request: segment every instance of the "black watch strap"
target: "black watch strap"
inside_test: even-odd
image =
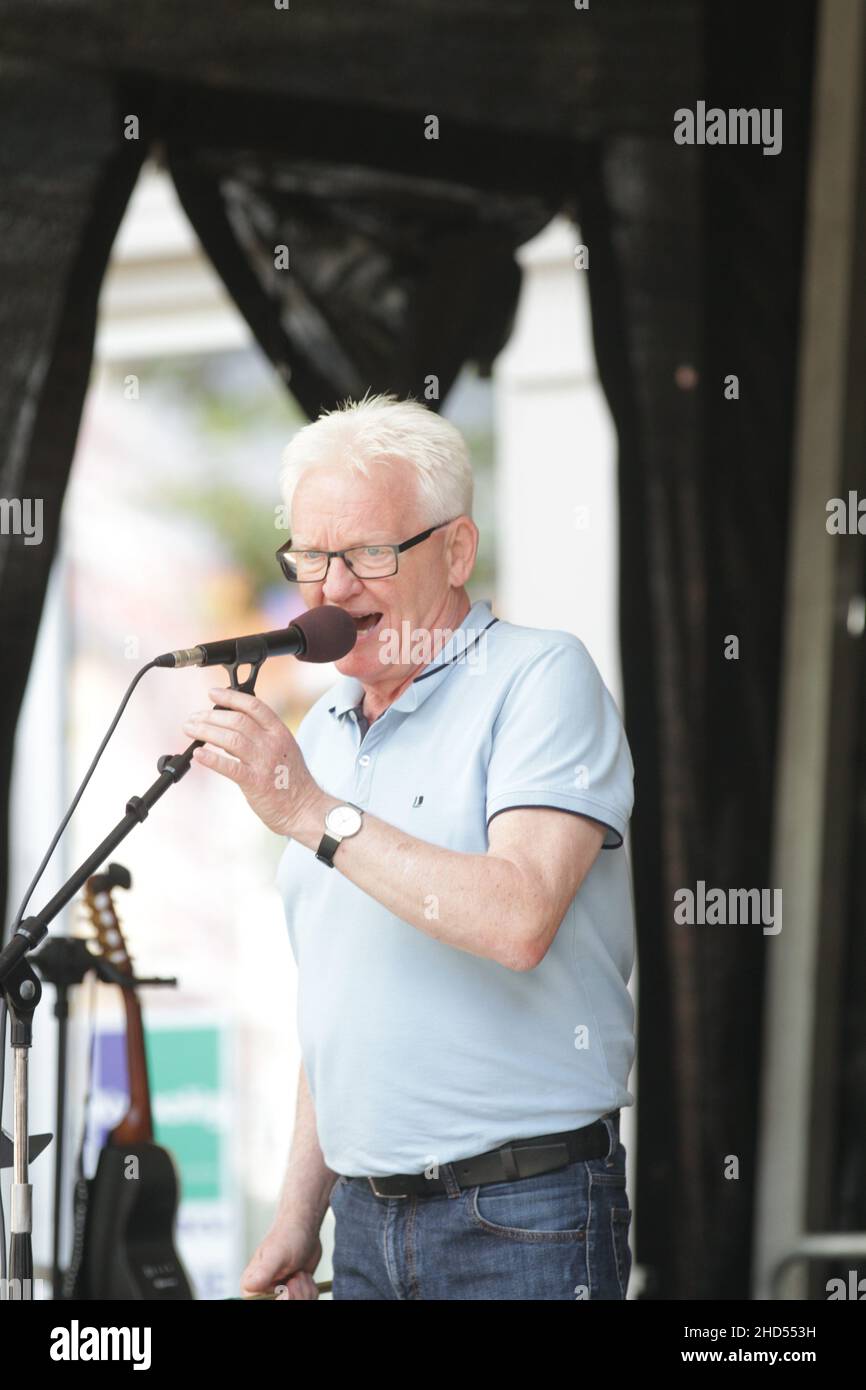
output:
[[[334,867],[333,857],[341,841],[326,832],[323,836],[315,855],[316,858],[330,867]]]

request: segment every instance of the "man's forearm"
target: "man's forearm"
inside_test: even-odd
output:
[[[275,1223],[281,1226],[304,1226],[317,1234],[328,1206],[330,1194],[337,1175],[325,1165],[318,1139],[314,1108],[302,1062],[300,1066],[293,1140]]]
[[[514,864],[503,858],[449,850],[414,837],[365,812],[362,832],[343,841],[336,852],[334,867],[401,919],[443,943],[515,968],[522,957],[525,945],[543,917],[545,906],[537,889]],[[308,804],[290,836],[315,852],[324,832],[324,815],[341,801],[325,792]],[[334,872],[322,865],[322,873]]]
[[[561,922],[568,904],[558,885],[568,882],[572,897],[601,842],[592,841],[589,858],[579,846],[580,874],[572,881],[572,849],[565,835],[547,834],[559,842],[560,854],[554,865],[547,851],[528,853],[523,833],[501,854],[491,844],[487,853],[457,852],[420,840],[366,813],[362,833],[338,846],[335,868],[403,921],[443,943],[516,970],[534,969]],[[314,851],[323,837],[325,812],[341,803],[315,783],[296,741],[274,712],[247,692],[213,688],[209,693],[218,706],[188,718],[183,730],[202,744],[194,753],[195,761],[230,778],[241,787],[252,810],[276,833],[288,836]]]

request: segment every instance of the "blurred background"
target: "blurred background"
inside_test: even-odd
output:
[[[866,958],[862,940],[866,759],[863,645],[866,581],[856,490],[865,491],[866,13],[858,0],[708,6],[696,0],[618,1],[587,9],[478,0],[472,14],[418,0],[302,11],[194,3],[179,23],[168,0],[120,13],[103,0],[81,0],[74,34],[44,24],[46,0],[0,0],[0,100],[7,127],[0,309],[3,498],[40,498],[45,535],[26,546],[6,507],[0,545],[0,622],[9,675],[0,696],[0,760],[10,797],[0,811],[0,858],[8,924],[134,672],[159,651],[287,624],[300,607],[273,558],[283,538],[277,482],[282,448],[307,419],[369,389],[416,395],[460,426],[472,452],[481,553],[470,591],[505,619],[573,631],[586,643],[623,713],[637,771],[630,842],[638,934],[638,1056],[623,1124],[633,1210],[631,1299],[819,1298],[866,1267]],[[133,877],[114,899],[138,973],[179,982],[142,991],[157,1140],[176,1155],[182,1187],[177,1243],[199,1299],[228,1298],[274,1211],[292,1130],[298,1060],[294,968],[273,879],[281,848],[233,788],[195,768],[114,855]],[[182,719],[205,703],[214,672],[151,673],[142,681],[28,909],[39,909],[156,775],[156,758],[183,748]],[[61,1238],[64,1263],[72,1243],[72,1161],[84,1137],[86,1172],[127,1103],[119,990],[85,985],[73,994]],[[674,894],[701,883],[727,890],[782,889],[784,926],[678,923]],[[782,147],[674,140],[675,112],[701,105],[781,113]],[[256,690],[294,728],[335,671],[277,660],[264,667]],[[56,1028],[50,987],[36,1018],[30,1129],[53,1130]],[[34,1165],[36,1265],[51,1271],[51,1149]],[[844,497],[854,524],[831,534],[827,506]],[[51,931],[84,931],[80,909],[69,908]],[[92,1044],[95,1085],[85,1134],[83,1102]],[[330,1213],[320,1278],[329,1276]]]

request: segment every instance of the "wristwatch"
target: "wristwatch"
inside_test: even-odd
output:
[[[330,867],[334,867],[333,858],[335,852],[342,840],[353,836],[358,833],[362,826],[362,812],[360,808],[351,803],[345,803],[331,809],[325,816],[325,832],[316,851],[316,858]]]

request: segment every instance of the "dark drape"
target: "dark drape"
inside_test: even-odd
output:
[[[479,186],[476,168],[502,162],[493,139],[474,138],[475,157],[455,163],[418,157],[417,122],[323,103],[315,107],[283,100],[212,94],[160,86],[157,121],[180,199],[203,244],[266,351],[310,416],[342,397],[362,395],[370,387],[413,395],[438,408],[466,360],[486,371],[510,333],[520,282],[513,251],[551,221],[567,185],[568,167],[548,141],[516,141],[506,186]],[[284,126],[306,130],[301,158],[287,156]],[[289,264],[276,265],[278,248],[286,248]]]
[[[62,503],[91,367],[98,297],[110,249],[145,153],[141,146],[120,141],[115,82],[95,72],[72,74],[59,66],[5,58],[0,73],[0,130],[0,195],[2,202],[2,293],[0,303],[0,431],[3,441],[0,494],[5,499],[29,499],[42,503],[42,543],[26,545],[22,536],[0,536],[0,621],[5,667],[0,693],[0,908],[7,896],[9,790],[15,731],[56,546]],[[31,847],[34,870],[46,847]],[[30,910],[42,906],[38,893]]]
[[[2,775],[8,781],[13,733],[41,607],[91,357],[94,305],[108,248],[142,156],[156,152],[167,166],[198,235],[267,355],[310,415],[366,388],[410,391],[437,408],[466,360],[488,367],[509,333],[519,282],[512,252],[563,207],[577,217],[590,252],[589,279],[597,360],[620,440],[621,615],[626,721],[638,775],[632,839],[640,962],[640,1083],[636,1261],[647,1267],[649,1297],[744,1297],[748,1286],[765,939],[758,929],[676,927],[672,894],[683,886],[768,886],[781,618],[814,17],[812,3],[708,6],[697,0],[614,0],[582,12],[551,0],[454,6],[423,0],[274,11],[217,1],[179,11],[174,0],[154,0],[142,11],[100,0],[79,3],[75,32],[39,22],[50,5],[0,0],[4,48],[5,185],[13,191],[5,275],[17,288],[0,321],[0,406],[5,426],[4,494],[45,498],[46,538],[42,548],[4,541],[1,631],[14,673],[2,692]],[[673,111],[697,103],[784,108],[783,152],[674,144]],[[140,142],[123,140],[122,116],[140,114]],[[739,377],[739,400],[724,399],[726,375]],[[725,660],[724,640],[739,637],[739,660]],[[274,248],[288,247],[289,269],[275,268]],[[439,118],[439,140],[423,138],[429,116]],[[725,1179],[728,1156],[739,1158],[740,1179]]]
[[[621,524],[621,634],[628,734],[639,755],[633,840],[640,951],[638,1250],[650,1269],[649,1297],[737,1298],[747,1291],[757,1138],[764,963],[768,940],[757,927],[677,925],[673,916],[674,892],[685,887],[751,888],[769,884],[783,602],[814,14],[803,5],[790,7],[782,31],[753,18],[746,43],[738,7],[706,7],[692,70],[708,106],[782,108],[783,153],[771,157],[743,147],[688,148],[632,135],[606,142],[582,202],[582,228],[597,257],[590,278],[597,359],[619,433]],[[739,659],[725,659],[730,636],[739,639]],[[726,398],[726,379],[738,378],[739,399]]]

